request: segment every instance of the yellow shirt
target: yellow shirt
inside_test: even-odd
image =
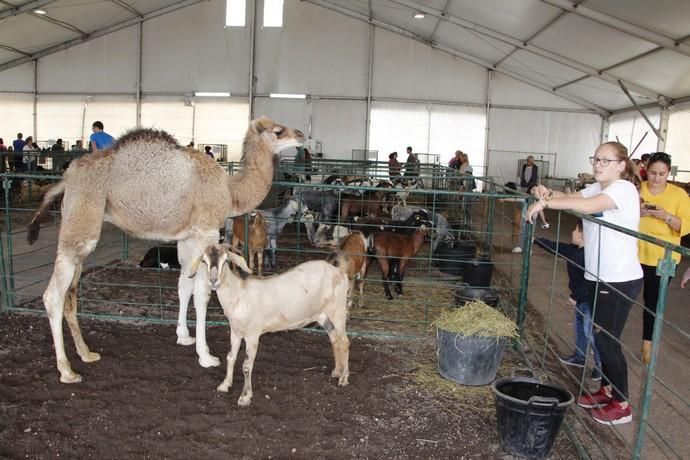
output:
[[[680,232],[676,232],[662,220],[649,216],[641,217],[639,227],[640,232],[674,244],[679,245],[681,237],[690,232],[690,198],[684,190],[672,184],[667,184],[664,191],[656,195],[650,193],[646,180],[641,186],[640,197],[647,203],[651,203],[673,215],[681,219],[681,225]],[[658,262],[665,255],[662,247],[639,239],[638,244],[638,256],[641,264],[652,266],[657,266]],[[675,252],[671,255],[677,264],[680,260],[680,254]]]

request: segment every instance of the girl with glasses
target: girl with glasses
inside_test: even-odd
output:
[[[690,232],[690,199],[683,189],[667,182],[671,166],[671,157],[663,152],[657,152],[650,155],[647,165],[647,180],[642,183],[640,190],[642,202],[640,206],[640,232],[674,244],[679,245],[682,236]],[[646,365],[651,357],[651,343],[655,320],[659,290],[660,278],[656,273],[658,263],[664,256],[664,248],[654,244],[641,240],[638,243],[640,262],[642,266],[644,282],[643,293],[645,308],[643,315],[643,337],[641,355],[642,360]],[[672,257],[677,264],[680,260],[679,253],[673,253]]]
[[[592,416],[597,422],[610,425],[632,422],[632,411],[628,401],[627,363],[621,348],[620,338],[633,302],[641,291],[643,273],[638,259],[636,238],[584,219],[583,223],[585,258],[585,278],[587,282],[594,318],[596,344],[600,354],[603,376],[600,389],[595,393],[582,395],[577,402],[579,406],[592,409]],[[608,142],[599,146],[590,160],[593,166],[593,174],[596,182],[581,191],[568,194],[551,190],[541,185],[535,187],[533,194],[540,200],[530,206],[526,218],[533,223],[539,211],[545,208],[560,210],[573,210],[634,231],[638,231],[640,216],[638,191],[632,181],[634,177],[633,165],[628,158],[627,148],[618,142]]]

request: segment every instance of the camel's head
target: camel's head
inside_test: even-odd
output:
[[[207,271],[209,287],[214,291],[219,288],[226,272],[231,270],[230,265],[232,262],[240,267],[240,276],[245,277],[251,273],[243,257],[233,252],[231,248],[227,246],[219,244],[212,244],[207,247],[202,256],[193,263],[190,272],[190,277],[194,277],[201,264],[204,264]]]
[[[270,151],[274,154],[288,148],[301,146],[304,142],[304,134],[299,130],[283,126],[274,122],[267,117],[261,116],[251,122],[250,129],[252,134],[259,136],[261,142],[268,147]]]

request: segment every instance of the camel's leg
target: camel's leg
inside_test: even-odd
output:
[[[82,381],[82,377],[73,371],[65,353],[62,326],[62,322],[67,294],[82,260],[96,248],[97,239],[90,239],[69,245],[70,255],[67,255],[62,243],[59,244],[53,273],[43,296],[44,303],[48,315],[56,353],[57,366],[61,376],[59,380],[63,383],[74,383]],[[75,340],[77,347],[83,346],[79,353],[84,357],[93,359],[79,332],[79,339]],[[63,221],[60,237],[68,239],[70,228],[68,219]],[[77,325],[76,308],[69,312],[71,322]],[[93,228],[100,233],[100,221],[98,225]],[[86,228],[83,233],[89,234]]]
[[[190,336],[187,324],[187,313],[189,302],[193,292],[194,286],[194,279],[189,277],[188,268],[194,259],[192,254],[195,253],[188,249],[189,243],[186,241],[178,241],[178,258],[181,266],[181,270],[178,282],[178,290],[179,306],[178,319],[176,331],[177,339],[177,344],[184,345],[191,345],[195,343],[196,339]]]
[[[48,285],[43,295],[43,300],[45,305],[49,320],[56,354],[57,366],[60,376],[61,383],[76,383],[81,381],[82,377],[73,371],[65,352],[62,325],[65,297],[75,272],[75,264],[67,257],[58,253],[55,263],[55,268]]]
[[[82,270],[82,264],[75,265],[75,272],[70,287],[68,291],[64,308],[64,315],[71,332],[77,351],[83,362],[92,362],[100,359],[100,354],[90,351],[83,338],[77,318],[77,290]]]
[[[220,365],[220,360],[216,357],[211,355],[206,340],[205,328],[207,308],[211,295],[211,291],[208,280],[208,272],[205,270],[199,270],[194,278],[194,304],[196,315],[196,348],[199,364],[206,368]]]
[[[203,367],[220,366],[220,360],[210,354],[207,344],[205,331],[206,311],[211,294],[211,290],[208,281],[208,272],[204,270],[198,270],[192,281],[188,278],[192,263],[201,257],[204,251],[209,244],[217,243],[219,236],[218,230],[210,230],[203,232],[198,232],[192,237],[178,242],[178,257],[182,267],[179,284],[190,290],[184,291],[185,297],[180,296],[180,314],[178,322],[178,343],[180,343],[180,331],[188,333],[186,322],[187,307],[189,300],[189,292],[193,292],[196,317],[196,350],[199,357],[199,364]],[[191,281],[191,285],[187,283]]]
[[[240,397],[238,401],[238,405],[243,406],[247,406],[251,403],[251,399],[253,395],[252,388],[251,378],[254,362],[258,348],[259,340],[259,335],[251,337],[245,337],[246,357],[243,364],[244,386]]]
[[[233,383],[233,378],[234,368],[241,345],[242,338],[231,330],[230,332],[231,348],[226,358],[227,362],[226,376],[222,383],[217,387],[217,391],[228,392]]]

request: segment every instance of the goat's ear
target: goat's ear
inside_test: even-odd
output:
[[[227,251],[227,256],[230,261],[231,262],[237,265],[241,270],[242,271],[251,274],[251,271],[247,265],[246,262],[243,257],[240,256],[230,251]]]
[[[200,256],[192,262],[191,266],[189,268],[189,272],[188,276],[189,278],[193,278],[196,274],[198,270],[200,263],[202,263],[203,256]]]

